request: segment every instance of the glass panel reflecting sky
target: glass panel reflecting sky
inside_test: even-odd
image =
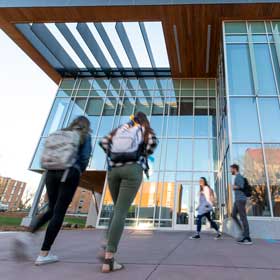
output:
[[[256,22],[229,22],[225,23],[225,44],[227,75],[227,80],[229,87],[228,95],[243,95],[252,96],[252,98],[236,97],[229,98],[230,115],[232,143],[232,158],[229,162],[236,162],[241,165],[242,171],[249,180],[254,189],[248,210],[250,215],[255,216],[270,216],[272,209],[275,216],[279,216],[279,187],[277,183],[278,174],[277,163],[277,158],[280,140],[280,135],[279,130],[276,124],[280,122],[280,112],[279,101],[279,97],[280,67],[280,42],[278,39],[278,31],[272,30],[273,22],[266,22],[262,21]],[[218,122],[222,128],[218,140],[225,144],[224,129],[225,123],[218,118]],[[250,39],[242,44],[240,43],[246,36]],[[246,87],[250,89],[249,91],[242,91],[241,87]],[[223,116],[223,110],[218,112]],[[227,150],[222,146],[222,152]],[[273,209],[268,206],[271,204]],[[219,106],[221,100],[219,97]]]
[[[253,95],[253,82],[249,57],[249,49],[247,44],[228,44],[227,47],[227,57],[228,73],[228,77],[229,95]]]
[[[255,54],[256,66],[258,81],[258,86],[259,94],[262,95],[276,95],[276,89],[274,77],[269,49],[269,45],[267,44],[254,44],[254,50]]]
[[[275,120],[280,120],[280,115],[279,100],[276,98],[260,98],[259,101],[260,116],[264,142],[279,142],[280,138],[280,131],[275,124]]]
[[[232,136],[233,141],[250,141],[255,142],[253,141],[260,142],[260,134],[258,120],[256,102],[256,100],[252,98],[231,98],[230,101],[231,116]]]

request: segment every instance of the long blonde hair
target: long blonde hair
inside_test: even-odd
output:
[[[76,118],[75,118],[67,128],[64,129],[67,130],[76,130],[80,132],[81,137],[80,144],[84,144],[84,143],[86,139],[87,135],[91,133],[90,122],[85,116],[80,116]]]

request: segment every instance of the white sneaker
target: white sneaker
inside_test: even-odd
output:
[[[57,262],[59,261],[58,257],[53,255],[49,253],[47,256],[43,256],[39,255],[36,260],[35,263],[35,265],[39,266],[40,265],[48,264]]]
[[[14,256],[17,260],[22,261],[28,260],[32,258],[31,246],[33,242],[33,239],[31,234],[30,233],[28,234],[24,233],[26,234],[21,234],[14,240],[13,245],[13,250]]]

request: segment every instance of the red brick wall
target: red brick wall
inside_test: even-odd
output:
[[[26,183],[9,178],[1,177],[0,178],[0,199],[4,204],[8,204],[9,206],[9,211],[15,211],[19,208],[22,198],[24,192],[26,187]]]
[[[92,192],[79,187],[78,188],[70,205],[67,212],[73,214],[81,213],[86,214],[88,213],[91,199],[92,195]]]

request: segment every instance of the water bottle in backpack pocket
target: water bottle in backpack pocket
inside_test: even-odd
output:
[[[125,126],[120,127],[112,138],[109,153],[108,155],[111,161],[118,163],[134,162],[138,161],[142,153],[143,149],[143,131],[141,126],[129,126],[125,125]]]
[[[48,170],[65,170],[73,166],[77,160],[77,156],[80,144],[80,133],[75,130],[71,131],[65,130],[60,130],[51,134],[47,137],[41,157],[41,168]]]

